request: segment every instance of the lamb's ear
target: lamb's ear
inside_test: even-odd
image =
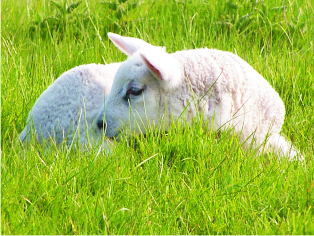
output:
[[[161,81],[166,83],[167,88],[170,89],[174,88],[181,82],[182,78],[182,68],[178,61],[173,58],[173,56],[167,53],[161,49],[159,48],[151,48],[147,49],[147,48],[144,50],[140,50],[139,53],[142,59],[147,67],[153,75],[153,76]]]
[[[124,37],[117,34],[112,33],[108,33],[108,36],[110,40],[114,43],[116,47],[122,51],[124,53],[129,56],[140,49],[148,46],[152,46],[152,45],[140,39],[129,37]]]

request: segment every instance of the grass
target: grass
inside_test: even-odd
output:
[[[44,0],[16,1],[2,0],[1,5],[1,229],[1,234],[314,234],[314,163],[314,116],[314,70],[313,61],[314,9],[310,0],[297,1],[280,1],[276,0],[227,2],[207,1],[144,1],[136,6],[133,2],[85,1],[73,5],[69,2],[57,2]],[[33,140],[28,147],[22,147],[17,141],[18,134],[24,128],[29,110],[43,91],[65,71],[78,65],[92,63],[108,63],[125,60],[125,56],[110,43],[106,35],[110,31],[127,36],[139,37],[155,45],[166,46],[168,52],[205,47],[235,52],[247,61],[271,83],[284,101],[286,108],[286,116],[283,132],[305,156],[305,163],[291,162],[285,159],[280,160],[272,154],[256,157],[254,150],[243,151],[237,137],[204,130],[199,122],[185,128],[176,123],[166,135],[162,132],[152,131],[146,137],[136,136],[123,140],[108,154],[99,150],[96,143],[89,151],[65,149],[60,145],[46,149]]]

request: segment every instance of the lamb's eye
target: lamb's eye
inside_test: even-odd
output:
[[[125,96],[124,97],[125,100],[129,100],[131,95],[133,96],[137,96],[141,95],[144,90],[145,89],[132,88],[132,87],[128,89]]]
[[[126,94],[128,94],[136,96],[141,95],[143,91],[143,89],[131,88],[129,89],[128,89]]]

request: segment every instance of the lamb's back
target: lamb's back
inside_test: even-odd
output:
[[[180,62],[184,69],[185,77],[186,81],[182,81],[186,93],[188,83],[192,84],[193,92],[198,96],[210,102],[205,103],[205,112],[215,107],[220,107],[220,111],[229,119],[232,124],[238,124],[241,120],[245,125],[248,132],[252,132],[257,128],[257,132],[261,132],[262,136],[266,135],[272,125],[272,131],[279,132],[283,123],[285,111],[283,103],[278,94],[267,81],[255,69],[242,59],[233,53],[212,49],[195,49],[197,50],[180,51],[172,55]]]
[[[74,68],[64,73],[42,93],[35,103],[30,112],[27,121],[28,123],[20,136],[23,141],[30,128],[34,125],[40,142],[44,139],[47,139],[51,136],[55,136],[58,143],[69,133],[68,140],[72,140],[73,131],[80,125],[80,133],[83,142],[86,130],[85,125],[91,125],[93,119],[97,116],[98,112],[102,107],[104,103],[104,96],[110,92],[114,76],[121,63],[113,63],[108,65],[94,64],[82,65]]]

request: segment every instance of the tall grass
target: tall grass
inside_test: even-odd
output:
[[[313,57],[314,15],[313,5],[310,0],[296,1],[267,0],[263,1],[150,1],[84,1],[72,4],[68,1],[55,1],[41,0],[18,1],[2,0],[1,5],[1,229],[1,234],[314,234],[314,167],[313,163],[314,139],[314,77]],[[285,159],[280,160],[274,155],[256,156],[254,150],[242,151],[238,138],[223,132],[219,134],[203,129],[200,122],[188,127],[175,123],[167,134],[154,130],[145,136],[133,136],[118,143],[109,155],[101,151],[96,144],[88,150],[66,149],[61,146],[51,146],[48,150],[33,140],[28,147],[22,147],[17,140],[18,134],[24,128],[29,111],[41,93],[65,71],[78,65],[92,63],[108,63],[125,60],[125,56],[115,48],[106,36],[107,32],[141,38],[155,45],[166,46],[168,52],[204,47],[213,48],[234,52],[247,61],[271,83],[284,101],[286,109],[286,117],[282,132],[305,155],[306,163],[290,162]]]

